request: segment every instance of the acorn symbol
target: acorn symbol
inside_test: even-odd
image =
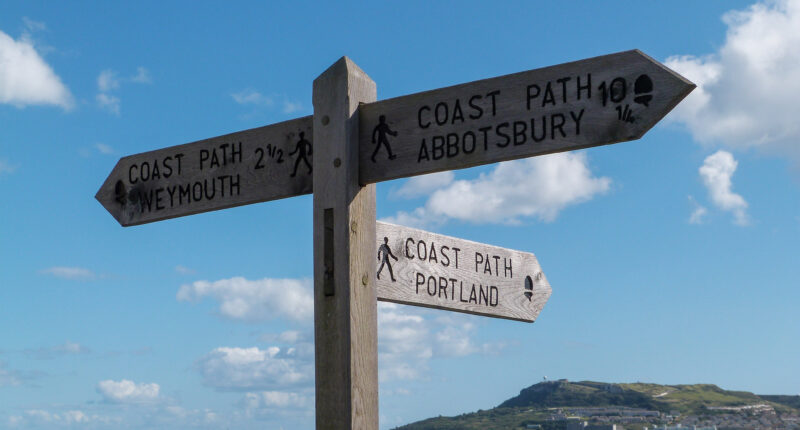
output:
[[[533,293],[532,294],[533,286],[533,282],[530,276],[526,276],[524,284],[524,289],[527,291],[524,291],[524,296],[530,301],[531,301]]]
[[[649,76],[645,74],[639,76],[636,80],[634,84],[634,94],[635,92],[634,102],[645,105],[649,107],[649,103],[653,98],[652,94],[650,94],[653,90],[653,83]]]
[[[115,199],[119,204],[124,205],[127,199],[127,192],[126,188],[124,184],[121,180],[118,180],[115,185]]]

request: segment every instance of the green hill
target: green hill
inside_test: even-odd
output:
[[[744,408],[736,411],[737,407],[752,407],[756,405],[771,410],[770,414],[777,416],[783,414],[800,415],[800,396],[759,396],[749,392],[729,391],[710,384],[680,385],[667,385],[640,383],[608,383],[587,381],[573,382],[560,380],[538,383],[522,390],[519,395],[505,401],[495,408],[451,417],[435,417],[397,428],[404,430],[507,429],[524,428],[528,424],[540,424],[543,430],[564,430],[566,426],[566,415],[580,416],[579,420],[592,419],[581,415],[581,408],[610,408],[610,413],[602,419],[625,421],[622,417],[629,408],[659,412],[638,423],[627,422],[625,428],[640,428],[646,425],[652,426],[659,423],[676,422],[683,418],[702,420],[724,419],[726,414],[753,414],[752,409]]]
[[[759,397],[768,401],[786,406],[792,408],[796,409],[800,409],[800,395],[796,395],[792,396],[788,395],[760,395]]]
[[[499,408],[512,407],[534,407],[543,408],[569,406],[624,406],[647,409],[657,409],[662,404],[654,400],[652,396],[630,388],[626,388],[616,384],[609,384],[594,382],[582,382],[572,383],[562,380],[536,384],[521,391],[519,395],[500,404]]]

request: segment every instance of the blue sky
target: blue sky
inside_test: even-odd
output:
[[[313,334],[311,197],[305,196],[122,229],[92,197],[120,157],[312,114],[311,81],[345,54],[376,81],[380,99],[636,48],[680,72],[699,86],[676,110],[638,141],[377,185],[377,217],[457,237],[535,253],[554,291],[534,325],[396,305],[379,305],[380,427],[388,428],[435,415],[451,415],[492,407],[545,377],[624,382],[707,383],[765,394],[800,394],[800,175],[800,53],[800,2],[521,2],[493,3],[409,2],[380,4],[159,2],[5,2],[0,12],[0,428],[313,428]],[[476,208],[453,196],[466,187],[474,193],[493,188],[498,201]]]

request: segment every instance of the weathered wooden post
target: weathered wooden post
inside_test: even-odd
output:
[[[361,104],[376,101],[376,84],[347,57],[343,57],[317,78],[313,84],[314,125],[313,183],[314,265],[316,429],[378,429],[377,305],[374,281],[375,223],[375,185],[359,186],[359,129],[357,107]]]

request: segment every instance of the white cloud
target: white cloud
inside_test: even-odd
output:
[[[257,111],[261,108],[267,108],[272,109],[279,108],[285,114],[291,114],[301,111],[305,108],[302,103],[295,101],[291,101],[284,97],[282,103],[276,100],[277,97],[265,95],[254,89],[249,88],[236,92],[230,94],[231,98],[238,104],[251,107]]]
[[[444,171],[441,172],[417,176],[408,179],[400,188],[393,192],[394,195],[404,198],[414,198],[426,195],[440,188],[443,188],[449,185],[454,181],[455,175],[453,171]]]
[[[306,333],[296,330],[288,330],[278,334],[274,334],[270,333],[261,335],[259,339],[266,342],[280,342],[286,344],[297,344],[301,342],[305,342],[309,337]]]
[[[85,346],[74,342],[67,341],[63,344],[50,347],[45,347],[33,349],[27,349],[22,352],[28,357],[35,359],[53,359],[61,356],[70,355],[88,354],[92,351]]]
[[[82,345],[72,342],[68,341],[63,344],[55,347],[54,346],[54,350],[65,353],[70,354],[78,354],[85,353],[89,352],[88,348]]]
[[[263,349],[256,347],[245,348],[231,347],[218,347],[199,360],[197,365],[205,384],[221,391],[239,391],[280,389],[308,384],[313,380],[313,356],[309,353],[314,348],[281,348],[274,346]]]
[[[0,361],[0,387],[7,386],[13,386],[20,385],[21,381],[21,378],[18,372],[8,369],[3,361]]]
[[[79,267],[73,267],[55,266],[43,270],[42,273],[48,274],[58,278],[74,280],[91,280],[97,278],[97,275],[91,271],[91,270]]]
[[[800,163],[800,120],[800,104],[796,103],[800,95],[800,49],[800,0],[776,0],[757,3],[744,10],[728,12],[723,18],[728,27],[726,39],[718,52],[705,56],[672,56],[665,63],[697,84],[698,88],[676,107],[670,118],[686,124],[696,140],[709,143],[720,143],[733,148],[755,147],[771,152],[787,154]]]
[[[112,92],[119,90],[123,82],[131,82],[139,84],[148,84],[152,82],[149,72],[146,68],[139,66],[135,75],[125,78],[119,78],[117,72],[111,69],[105,69],[99,73],[97,80],[98,93],[95,98],[98,106],[102,109],[119,116],[121,109],[121,99],[117,96],[112,94]]]
[[[303,108],[302,104],[298,102],[284,101],[283,106],[283,113],[289,114],[292,113],[297,112],[303,109]]]
[[[43,421],[48,422],[52,421],[55,417],[47,411],[43,410],[26,410],[25,412],[27,416]]]
[[[155,383],[136,383],[130,380],[124,379],[120,381],[104,380],[99,382],[96,387],[98,392],[103,396],[106,401],[117,403],[149,403],[158,400],[159,396],[160,386]]]
[[[450,219],[454,219],[476,223],[518,223],[522,217],[535,217],[546,222],[553,221],[564,207],[589,200],[596,195],[608,192],[611,180],[605,177],[594,177],[586,164],[586,154],[567,152],[515,161],[499,163],[489,174],[481,174],[477,179],[455,181],[433,192],[424,207],[418,208],[410,213],[402,212],[386,219],[387,222],[421,227],[440,224]]]
[[[308,408],[312,403],[310,398],[304,395],[293,392],[275,391],[263,391],[261,392],[255,392],[247,393],[245,397],[245,404],[248,409],[275,408],[279,408],[283,409],[290,408]]]
[[[46,30],[47,28],[46,24],[42,22],[36,21],[27,17],[23,17],[22,19],[26,29],[26,31],[31,32],[37,32]]]
[[[98,106],[118,116],[120,115],[120,106],[121,102],[119,98],[115,96],[104,93],[99,93],[96,95],[96,99]]]
[[[13,426],[26,425],[43,426],[49,428],[55,425],[73,428],[77,425],[82,425],[92,423],[107,424],[120,424],[120,418],[112,418],[95,414],[89,414],[81,410],[74,409],[61,412],[52,412],[41,409],[29,409],[24,412],[24,415],[11,416],[8,423]]]
[[[223,316],[233,319],[252,321],[264,320],[278,317],[282,317],[298,322],[310,324],[313,320],[313,298],[310,280],[280,279],[249,280],[238,277],[211,282],[205,281],[197,281],[191,284],[182,285],[177,294],[177,300],[196,302],[207,296],[212,297],[220,303],[219,311]]]
[[[687,197],[694,208],[690,216],[689,221],[690,224],[702,224],[706,215],[707,215],[708,211],[705,207],[696,202],[696,200],[691,196]]]
[[[434,316],[440,311],[431,311],[415,307],[383,302],[378,302],[378,335],[379,377],[382,382],[397,380],[419,379],[425,375],[429,368],[428,364],[431,359],[446,357],[457,357],[480,353],[493,355],[503,348],[504,344],[475,344],[472,338],[476,328],[468,316],[456,314]]]
[[[475,330],[474,324],[464,321],[460,321],[460,323],[450,316],[437,318],[437,324],[442,328],[435,336],[436,341],[435,346],[440,355],[457,357],[464,356],[475,353],[479,350],[473,343],[469,334]]]
[[[181,265],[177,265],[174,269],[176,273],[182,274],[183,275],[187,275],[194,274],[195,270],[192,269]]]
[[[102,154],[107,155],[115,154],[114,153],[114,149],[110,146],[106,144],[100,143],[96,143],[94,146],[96,150]]]
[[[0,30],[0,103],[5,103],[20,107],[31,105],[55,105],[69,111],[73,106],[73,98],[70,92],[51,68],[38,53],[31,40],[26,35],[16,40]]]
[[[382,382],[401,379],[417,379],[428,369],[427,363],[433,355],[433,347],[428,325],[424,317],[408,307],[390,303],[378,302],[378,339],[379,377]]]
[[[232,93],[231,96],[236,103],[244,105],[250,104],[255,105],[272,106],[274,103],[273,99],[269,97],[263,95],[259,92],[252,89],[246,89],[236,93]]]
[[[101,71],[97,79],[97,84],[99,92],[108,92],[119,88],[120,84],[119,80],[115,71],[108,69]]]
[[[137,67],[137,71],[136,75],[132,76],[130,79],[131,82],[137,83],[148,84],[152,83],[152,79],[149,70],[145,68],[140,66],[141,67]]]
[[[378,349],[381,381],[417,379],[425,375],[430,360],[439,357],[449,357],[473,354],[496,354],[504,344],[477,344],[473,339],[476,328],[467,315],[441,315],[421,308],[378,302]],[[247,391],[270,390],[295,392],[299,389],[308,388],[313,380],[314,345],[308,341],[312,336],[304,331],[288,330],[280,333],[261,335],[259,340],[281,344],[264,348],[218,347],[197,361],[197,367],[206,385],[222,391]],[[177,300],[197,300],[206,296],[212,296],[221,302],[220,310],[223,315],[236,319],[255,320],[271,317],[308,321],[313,320],[313,299],[308,281],[274,280],[249,281],[241,277],[212,283],[204,281],[182,286]],[[283,295],[275,295],[273,291],[281,291]],[[306,316],[298,318],[297,312]],[[299,303],[292,307],[287,303]]]
[[[714,205],[723,210],[731,212],[734,216],[734,221],[737,225],[744,226],[749,224],[749,218],[746,212],[748,205],[744,198],[740,195],[733,192],[731,179],[738,165],[732,154],[726,151],[720,150],[705,158],[703,166],[699,167],[699,173]]]
[[[4,159],[0,159],[0,175],[5,174],[9,174],[13,173],[16,169],[16,167],[12,165]]]
[[[407,396],[412,394],[413,393],[409,390],[405,388],[399,387],[400,388],[390,389],[381,389],[380,391],[380,395],[383,396]]]
[[[65,422],[69,424],[74,423],[84,423],[89,421],[89,417],[86,414],[79,410],[69,410],[63,414]]]

